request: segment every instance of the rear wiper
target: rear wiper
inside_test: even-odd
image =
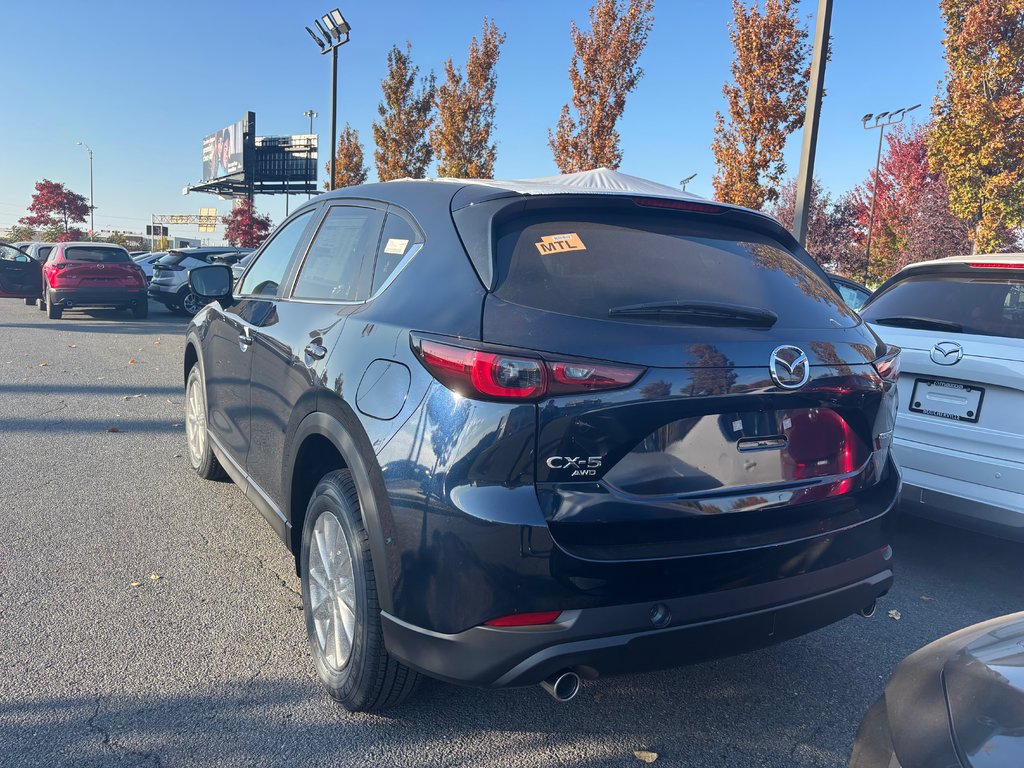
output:
[[[616,307],[609,310],[608,317],[628,317],[652,319],[665,322],[699,325],[769,328],[777,322],[778,316],[773,311],[758,308],[721,302],[695,302],[671,301],[645,303]]]
[[[963,331],[963,326],[959,323],[916,316],[893,316],[869,320],[874,323],[884,325],[929,330],[945,331],[958,333]]]

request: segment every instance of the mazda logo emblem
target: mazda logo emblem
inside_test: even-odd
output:
[[[769,369],[772,380],[778,387],[785,389],[797,389],[806,384],[810,376],[810,368],[807,356],[800,348],[789,345],[781,345],[772,352],[769,365]]]
[[[963,347],[958,343],[950,341],[944,341],[934,345],[930,352],[930,357],[933,362],[939,365],[949,366],[958,363],[963,357]]]
[[[96,267],[98,269],[103,269],[106,267],[102,264],[97,264]]]

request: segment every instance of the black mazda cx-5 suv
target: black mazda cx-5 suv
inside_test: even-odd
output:
[[[405,699],[421,675],[490,688],[541,683],[559,700],[573,697],[582,678],[678,665],[770,645],[871,609],[893,580],[887,521],[901,482],[890,455],[899,360],[833,291],[824,273],[775,220],[753,211],[687,197],[527,182],[424,180],[362,185],[315,198],[291,215],[259,250],[234,286],[228,265],[193,269],[191,290],[210,302],[188,326],[184,363],[188,457],[202,478],[229,474],[296,556],[312,658],[329,694],[350,710],[377,710]]]

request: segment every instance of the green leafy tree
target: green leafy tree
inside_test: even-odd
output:
[[[937,98],[934,108],[935,126],[929,149],[931,160],[948,182],[950,206],[954,214],[968,221],[973,252],[996,252],[1014,241],[1013,229],[1024,226],[1024,58],[1024,0],[940,0],[940,7],[945,23],[945,56],[947,67],[944,93]]]

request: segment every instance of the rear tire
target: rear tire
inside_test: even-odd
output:
[[[27,306],[31,306],[35,305],[37,300],[33,298],[25,298],[25,303]]]
[[[315,668],[329,695],[349,711],[379,711],[398,705],[414,691],[421,676],[391,657],[384,646],[375,576],[367,532],[362,520],[358,495],[349,470],[337,470],[324,475],[314,491],[305,516],[300,557],[304,615]]]
[[[223,479],[226,474],[212,450],[208,432],[208,412],[204,379],[200,367],[197,363],[190,370],[186,385],[185,424],[188,453],[191,466],[201,478],[209,480]]]
[[[190,289],[186,288],[179,294],[180,302],[176,310],[179,313],[192,318],[205,305],[203,301],[196,296]]]
[[[132,308],[133,317],[136,319],[146,319],[149,315],[149,307],[148,300],[142,300]]]
[[[35,304],[40,311],[46,311],[47,307],[45,297],[45,291],[44,294],[39,298],[35,300]]]
[[[46,303],[47,318],[57,320],[62,319],[63,308],[54,305],[53,302],[48,300]]]

